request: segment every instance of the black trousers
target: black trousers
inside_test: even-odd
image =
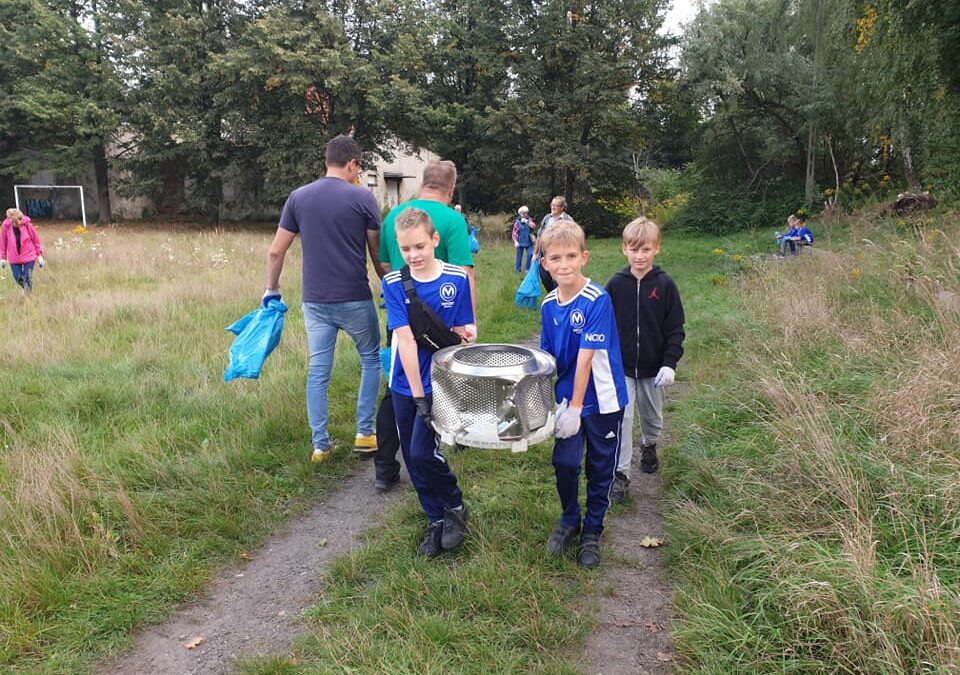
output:
[[[541,258],[540,263],[539,272],[541,281],[547,294],[558,286],[550,274],[544,269]]]
[[[376,479],[391,482],[399,477],[400,464],[396,457],[400,448],[400,444],[391,392],[388,388],[379,405],[376,416],[376,429],[378,448],[374,458]]]

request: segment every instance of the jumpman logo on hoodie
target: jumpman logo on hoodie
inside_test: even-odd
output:
[[[647,299],[654,299],[658,300],[660,299],[657,293],[657,289],[655,286],[647,297]]]

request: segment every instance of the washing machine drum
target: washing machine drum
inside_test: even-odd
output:
[[[437,351],[432,358],[431,376],[433,391],[432,414],[435,428],[444,444],[483,448],[503,448],[518,452],[551,436],[554,429],[554,412],[553,381],[556,371],[555,359],[545,351],[527,346],[508,344],[471,344],[451,347]]]

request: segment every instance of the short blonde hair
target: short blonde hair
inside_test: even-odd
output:
[[[413,230],[417,227],[423,227],[430,237],[435,233],[435,229],[428,213],[420,209],[412,207],[405,210],[398,215],[395,222],[395,228],[396,232]]]
[[[635,219],[625,226],[622,234],[623,244],[628,247],[638,247],[648,243],[655,245],[659,245],[661,240],[661,229],[657,223],[645,217],[642,216]]]
[[[570,244],[578,246],[581,252],[585,250],[585,235],[583,230],[574,220],[558,220],[551,223],[549,227],[542,233],[539,239],[541,252],[546,255],[551,245],[558,244]]]
[[[9,208],[6,212],[6,217],[14,220],[18,220],[18,221],[23,219],[24,215],[19,209],[15,208]]]

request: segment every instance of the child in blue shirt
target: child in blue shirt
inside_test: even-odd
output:
[[[779,242],[779,257],[785,257],[786,247],[789,246],[790,250],[793,255],[798,255],[797,245],[804,246],[812,246],[814,242],[814,237],[812,231],[806,227],[805,221],[798,216],[792,215],[788,219],[789,230],[784,234],[775,233]]]
[[[463,501],[456,477],[439,449],[439,436],[432,427],[431,408],[432,402],[430,372],[432,353],[417,344],[409,324],[408,299],[402,282],[402,270],[396,270],[383,277],[383,288],[387,311],[387,328],[393,332],[389,386],[391,391],[402,454],[409,474],[429,523],[424,537],[418,548],[418,553],[427,557],[434,557],[459,545],[465,537],[469,512]],[[470,339],[466,326],[474,323],[468,276],[464,268],[438,261],[433,253],[440,240],[427,212],[411,207],[396,218],[395,228],[401,254],[409,269],[418,297],[464,340]]]
[[[562,514],[547,543],[548,553],[559,557],[579,533],[581,539],[577,560],[582,567],[595,568],[600,562],[599,544],[618,457],[621,425],[627,394],[616,322],[610,298],[603,288],[584,276],[582,271],[589,258],[583,231],[573,220],[558,220],[539,237],[544,264],[558,286],[548,294],[541,307],[541,347],[555,357],[557,366],[556,398],[560,405],[557,412],[553,463]],[[587,484],[586,511],[582,519],[577,492],[585,446]]]

